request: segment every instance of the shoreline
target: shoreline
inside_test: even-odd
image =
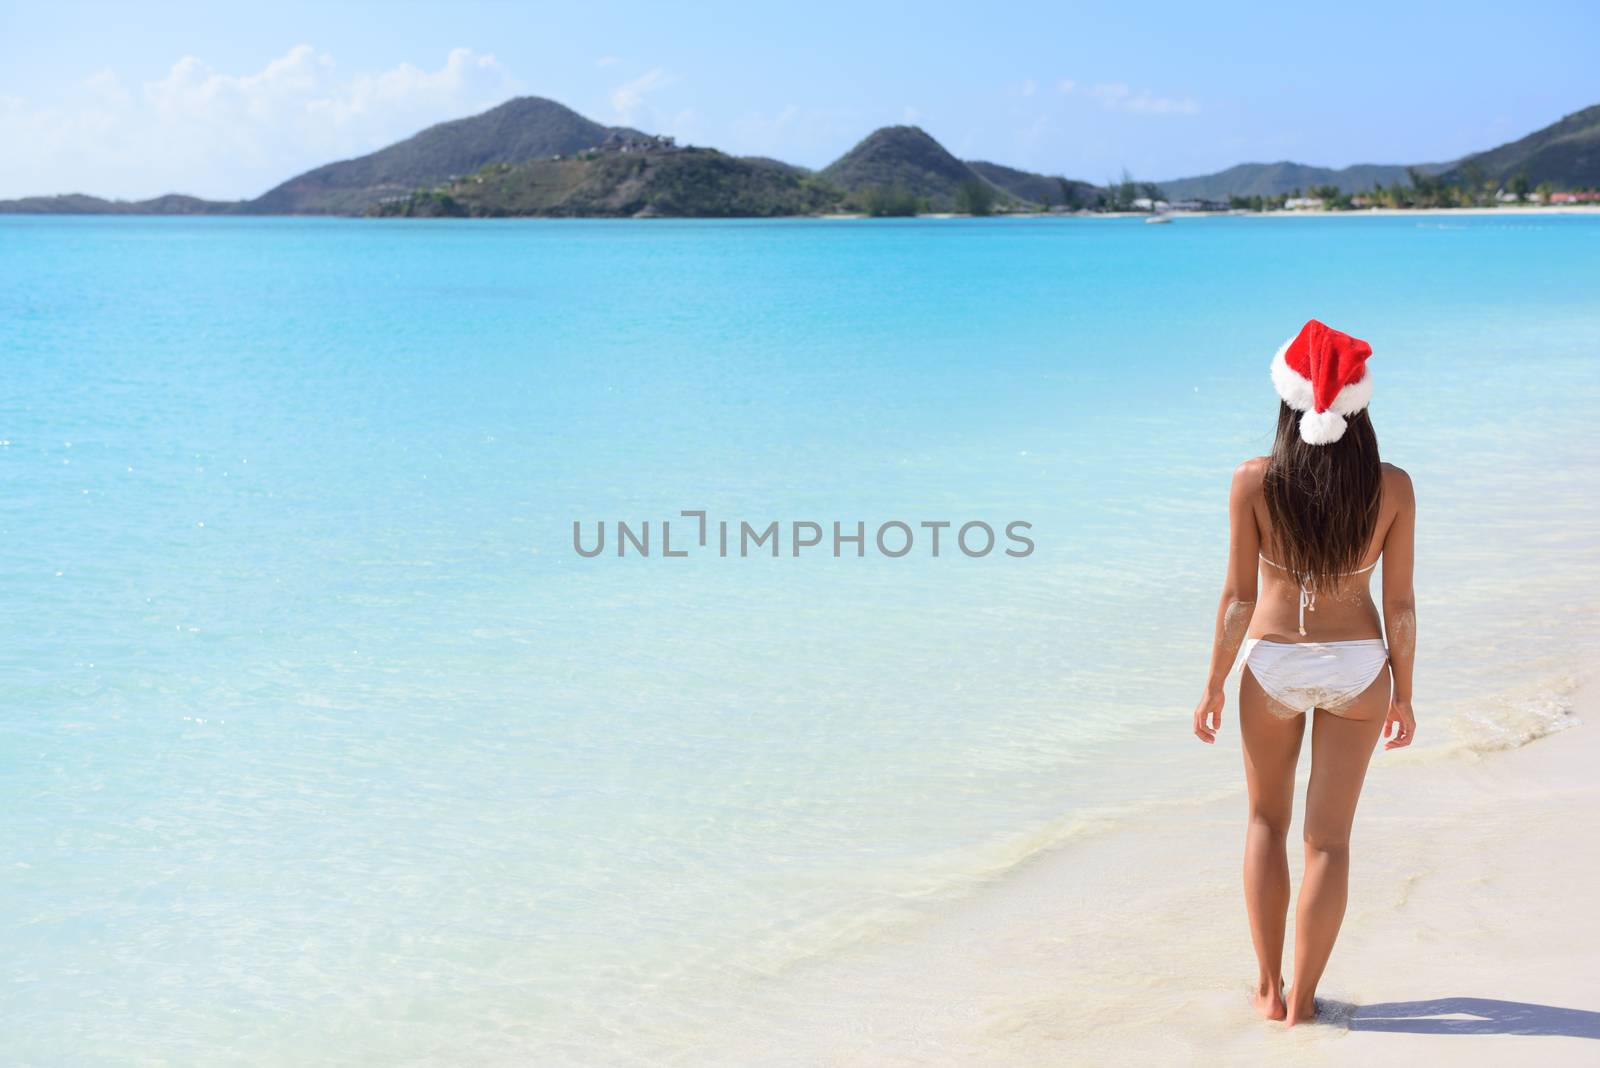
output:
[[[1185,723],[1215,585],[1223,476],[1266,435],[1261,321],[1297,321],[1308,292],[1368,324],[1396,359],[1382,437],[1428,497],[1417,584],[1426,608],[1422,747],[1510,745],[1567,721],[1600,581],[1584,415],[1599,401],[1588,223],[1382,222],[1348,232],[1195,225],[1163,242],[1132,219],[1102,231],[1003,223],[928,227],[725,224],[363,228],[341,221],[80,224],[10,225],[12,292],[44,317],[26,322],[19,423],[7,430],[20,493],[84,509],[74,525],[34,508],[13,530],[36,714],[14,723],[20,768],[14,1005],[33,1021],[20,1056],[133,1047],[172,1061],[219,1047],[260,1063],[303,1063],[331,1044],[377,1058],[637,1064],[731,1062],[1096,1063],[1129,1048],[1157,1063],[1220,1060],[1196,1049],[1289,1041],[1235,1011],[1252,965],[1237,905],[1239,756],[1197,744]],[[1535,1002],[1534,991],[1498,985],[1524,950],[1515,938],[1476,954],[1469,936],[1488,923],[1518,933],[1537,896],[1481,890],[1451,856],[1507,856],[1552,821],[1525,805],[1479,842],[1460,833],[1504,818],[1433,784],[1442,753],[1380,754],[1374,780],[1406,779],[1402,800],[1364,808],[1351,941],[1389,931],[1360,970],[1330,972],[1330,994],[1351,1001],[1469,994]],[[559,551],[573,515],[651,516],[674,484],[715,515],[969,508],[1027,516],[1059,546],[1026,569],[937,564],[585,567]],[[1419,895],[1444,872],[1446,936],[1414,949],[1416,922],[1384,925],[1416,869]],[[1428,955],[1452,960],[1428,990],[1349,990],[1340,975],[1383,976]],[[1584,874],[1556,871],[1555,911],[1583,893]],[[1473,957],[1494,964],[1494,987],[1455,985]],[[972,280],[996,269],[1010,281],[994,294]],[[1549,881],[1543,840],[1526,869]],[[106,522],[150,534],[106,540]],[[1451,857],[1413,857],[1436,838]],[[1514,267],[1515,287],[1481,282]]]
[[[1548,206],[1525,205],[1496,207],[1399,209],[1389,208],[1369,208],[1340,211],[1306,210],[1251,211],[1247,210],[1146,212],[1140,211],[1100,212],[1029,212],[997,213],[990,218],[1071,218],[1075,219],[1182,218],[1272,218],[1276,219],[1402,217],[1430,216],[1493,216],[1600,215],[1600,204]],[[945,213],[914,216],[918,218],[976,218],[976,216]],[[869,218],[864,215],[841,214],[824,218]]]
[[[924,213],[910,216],[881,217],[940,220],[986,218],[997,219],[1181,219],[1261,218],[1284,219],[1401,217],[1502,216],[1600,216],[1600,204],[1549,206],[1524,205],[1495,207],[1398,209],[1390,208],[1372,208],[1341,211],[1250,211],[1246,210],[1145,212],[1139,211],[1095,212],[996,212],[986,217],[947,212]],[[877,218],[864,213],[837,212],[808,216],[790,216],[786,218],[805,218],[832,221],[867,220]]]
[[[1585,205],[1536,206],[1528,205],[1493,207],[1396,209],[1392,208],[1371,208],[1342,211],[1280,211],[1211,213],[1199,212],[1184,213],[1172,212],[1173,216],[1202,217],[1220,215],[1236,215],[1255,218],[1385,217],[1432,216],[1490,216],[1505,215],[1528,216],[1557,215],[1600,215],[1600,205]]]
[[[417,217],[319,213],[211,213],[107,211],[103,212],[37,212],[0,210],[0,219],[129,218],[264,220],[277,219],[356,220],[366,222],[482,222],[535,220],[568,222],[605,221],[609,222],[672,221],[712,222],[837,221],[892,219],[940,220],[1003,219],[1070,219],[1074,220],[1270,218],[1276,219],[1485,216],[1600,216],[1600,204],[1581,205],[1395,209],[1373,208],[1338,211],[1307,210],[1251,211],[1246,210],[1145,212],[1141,211],[997,212],[984,216],[947,212],[933,212],[904,216],[873,216],[859,212],[829,212],[816,214],[719,216],[707,215],[644,216],[610,215],[505,215]]]
[[[1600,790],[1590,771],[1600,756],[1600,693],[1590,679],[1575,692],[1567,726],[1514,749],[1376,752],[1356,823],[1349,910],[1319,998],[1326,1004],[1320,1024],[1292,1030],[1258,1019],[1245,1001],[1255,964],[1238,890],[1243,794],[1165,806],[1152,819],[1075,840],[1004,875],[940,915],[763,985],[731,1043],[716,1043],[732,1063],[797,1064],[1075,1064],[1145,1056],[1157,1063],[1216,1061],[1276,1066],[1285,1055],[1356,1057],[1360,1063],[1406,1065],[1447,1052],[1471,1065],[1537,1058],[1545,1064],[1589,1064],[1600,1029],[1600,916],[1552,889],[1589,886],[1600,873],[1600,826],[1593,820]],[[1300,888],[1299,828],[1309,758],[1302,756],[1290,850],[1293,887]],[[1239,761],[1236,719],[1229,728],[1216,757]],[[1155,883],[1143,875],[1154,867],[1175,875]]]

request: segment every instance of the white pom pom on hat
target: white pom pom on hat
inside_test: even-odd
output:
[[[1312,445],[1331,444],[1341,439],[1348,425],[1346,418],[1332,409],[1323,412],[1307,411],[1301,416],[1299,426],[1302,439]]]
[[[1372,354],[1371,345],[1313,319],[1308,321],[1296,336],[1279,348],[1271,364],[1271,376],[1278,394],[1288,406],[1303,413],[1299,426],[1302,439],[1312,445],[1331,444],[1341,439],[1347,427],[1347,417],[1366,408],[1372,397],[1372,379],[1365,362]]]

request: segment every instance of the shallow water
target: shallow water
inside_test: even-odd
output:
[[[1500,748],[1557,728],[1594,617],[1596,484],[1590,424],[1600,392],[1599,218],[1475,218],[1122,221],[447,222],[100,218],[0,218],[0,307],[7,377],[0,408],[6,641],[0,651],[4,959],[0,1015],[24,1023],[19,1057],[44,1062],[230,1055],[262,1063],[338,1059],[615,1060],[738,1001],[746,984],[925,914],[1082,829],[1154,802],[1215,795],[1238,771],[1187,736],[1226,547],[1225,488],[1233,464],[1268,447],[1276,403],[1265,369],[1275,347],[1312,314],[1374,342],[1375,421],[1386,456],[1410,470],[1419,489],[1420,746]],[[867,558],[739,556],[580,558],[571,525],[672,520],[675,548],[697,508],[716,520],[868,524]],[[1031,556],[879,555],[869,532],[886,521],[1030,521]]]

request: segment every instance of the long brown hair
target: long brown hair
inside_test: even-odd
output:
[[[1264,479],[1264,492],[1274,540],[1274,560],[1301,583],[1314,589],[1330,587],[1340,574],[1359,569],[1375,530],[1381,503],[1381,471],[1377,439],[1366,409],[1347,417],[1347,429],[1337,443],[1310,445],[1300,437],[1300,413],[1280,401],[1276,435]]]

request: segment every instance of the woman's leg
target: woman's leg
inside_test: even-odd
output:
[[[1303,880],[1296,912],[1296,939],[1293,981],[1286,1018],[1290,1025],[1315,1018],[1314,996],[1337,937],[1346,906],[1349,868],[1349,841],[1354,815],[1370,757],[1381,733],[1390,694],[1390,673],[1386,665],[1376,680],[1359,698],[1336,714],[1317,708],[1313,727],[1311,772],[1307,792],[1304,832],[1305,860]]]
[[[1286,718],[1272,712],[1273,705],[1247,668],[1241,674],[1239,716],[1249,802],[1243,873],[1245,901],[1259,972],[1252,1003],[1268,1019],[1284,1019],[1287,1013],[1282,990],[1282,959],[1290,894],[1286,839],[1292,816],[1295,773],[1306,719],[1302,714]]]

